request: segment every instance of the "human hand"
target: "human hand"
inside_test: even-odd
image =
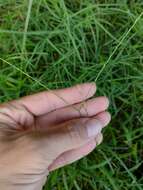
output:
[[[102,128],[108,124],[110,120],[110,114],[105,111],[108,107],[108,99],[105,97],[99,97],[87,100],[94,95],[96,88],[93,83],[87,83],[75,86],[70,88],[58,90],[41,92],[36,94],[24,97],[18,100],[11,101],[0,105],[0,186],[2,190],[40,190],[44,184],[47,176],[49,172],[79,159],[91,152],[102,140],[102,134],[101,132]]]

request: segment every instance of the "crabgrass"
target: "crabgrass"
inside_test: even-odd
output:
[[[104,131],[104,142],[92,153],[85,158],[71,165],[55,171],[48,177],[48,183],[45,185],[44,190],[108,190],[139,190],[143,189],[143,177],[142,173],[143,159],[143,75],[143,1],[139,0],[57,0],[28,0],[21,1],[7,0],[0,0],[0,102],[5,101],[42,90],[47,89],[51,89],[70,86],[74,84],[90,81],[96,81],[98,88],[97,95],[107,95],[110,100],[110,111],[112,115],[112,120],[110,124]]]

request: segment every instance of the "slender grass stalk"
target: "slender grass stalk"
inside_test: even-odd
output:
[[[110,55],[106,62],[104,64],[101,69],[97,75],[95,79],[95,83],[97,81],[101,74],[104,70],[108,63],[109,63],[113,56],[116,52],[125,39],[126,37],[127,39],[127,37],[138,21],[139,21],[143,14],[143,12],[141,12],[141,13],[136,19],[133,24],[125,34],[123,34],[123,36],[113,51]]]
[[[26,42],[27,34],[28,26],[30,18],[31,11],[32,7],[32,4],[33,0],[29,0],[28,8],[27,13],[26,20],[25,21],[24,32],[23,37],[22,48],[22,52],[23,54],[26,53]]]

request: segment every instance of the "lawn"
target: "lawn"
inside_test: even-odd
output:
[[[36,0],[26,0],[22,1],[10,0],[0,0],[0,101],[2,102],[43,90],[65,87],[84,82],[96,82],[98,88],[96,96],[101,95],[107,95],[110,100],[110,111],[112,115],[112,120],[108,127],[104,130],[104,141],[93,153],[71,165],[55,171],[48,177],[48,181],[43,190],[143,190],[143,88],[143,0]]]

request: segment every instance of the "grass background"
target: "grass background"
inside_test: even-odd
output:
[[[143,0],[37,0],[25,0],[21,1],[7,0],[0,0],[0,102],[5,101],[42,90],[71,86],[71,85],[88,81],[96,81],[98,88],[97,95],[107,95],[110,100],[110,110],[112,114],[112,120],[109,126],[104,130],[104,142],[93,153],[79,161],[71,165],[55,171],[49,176],[48,181],[44,188],[44,190],[108,190],[143,190],[143,172],[142,168],[143,164],[143,88],[143,16],[139,15],[143,12]]]

